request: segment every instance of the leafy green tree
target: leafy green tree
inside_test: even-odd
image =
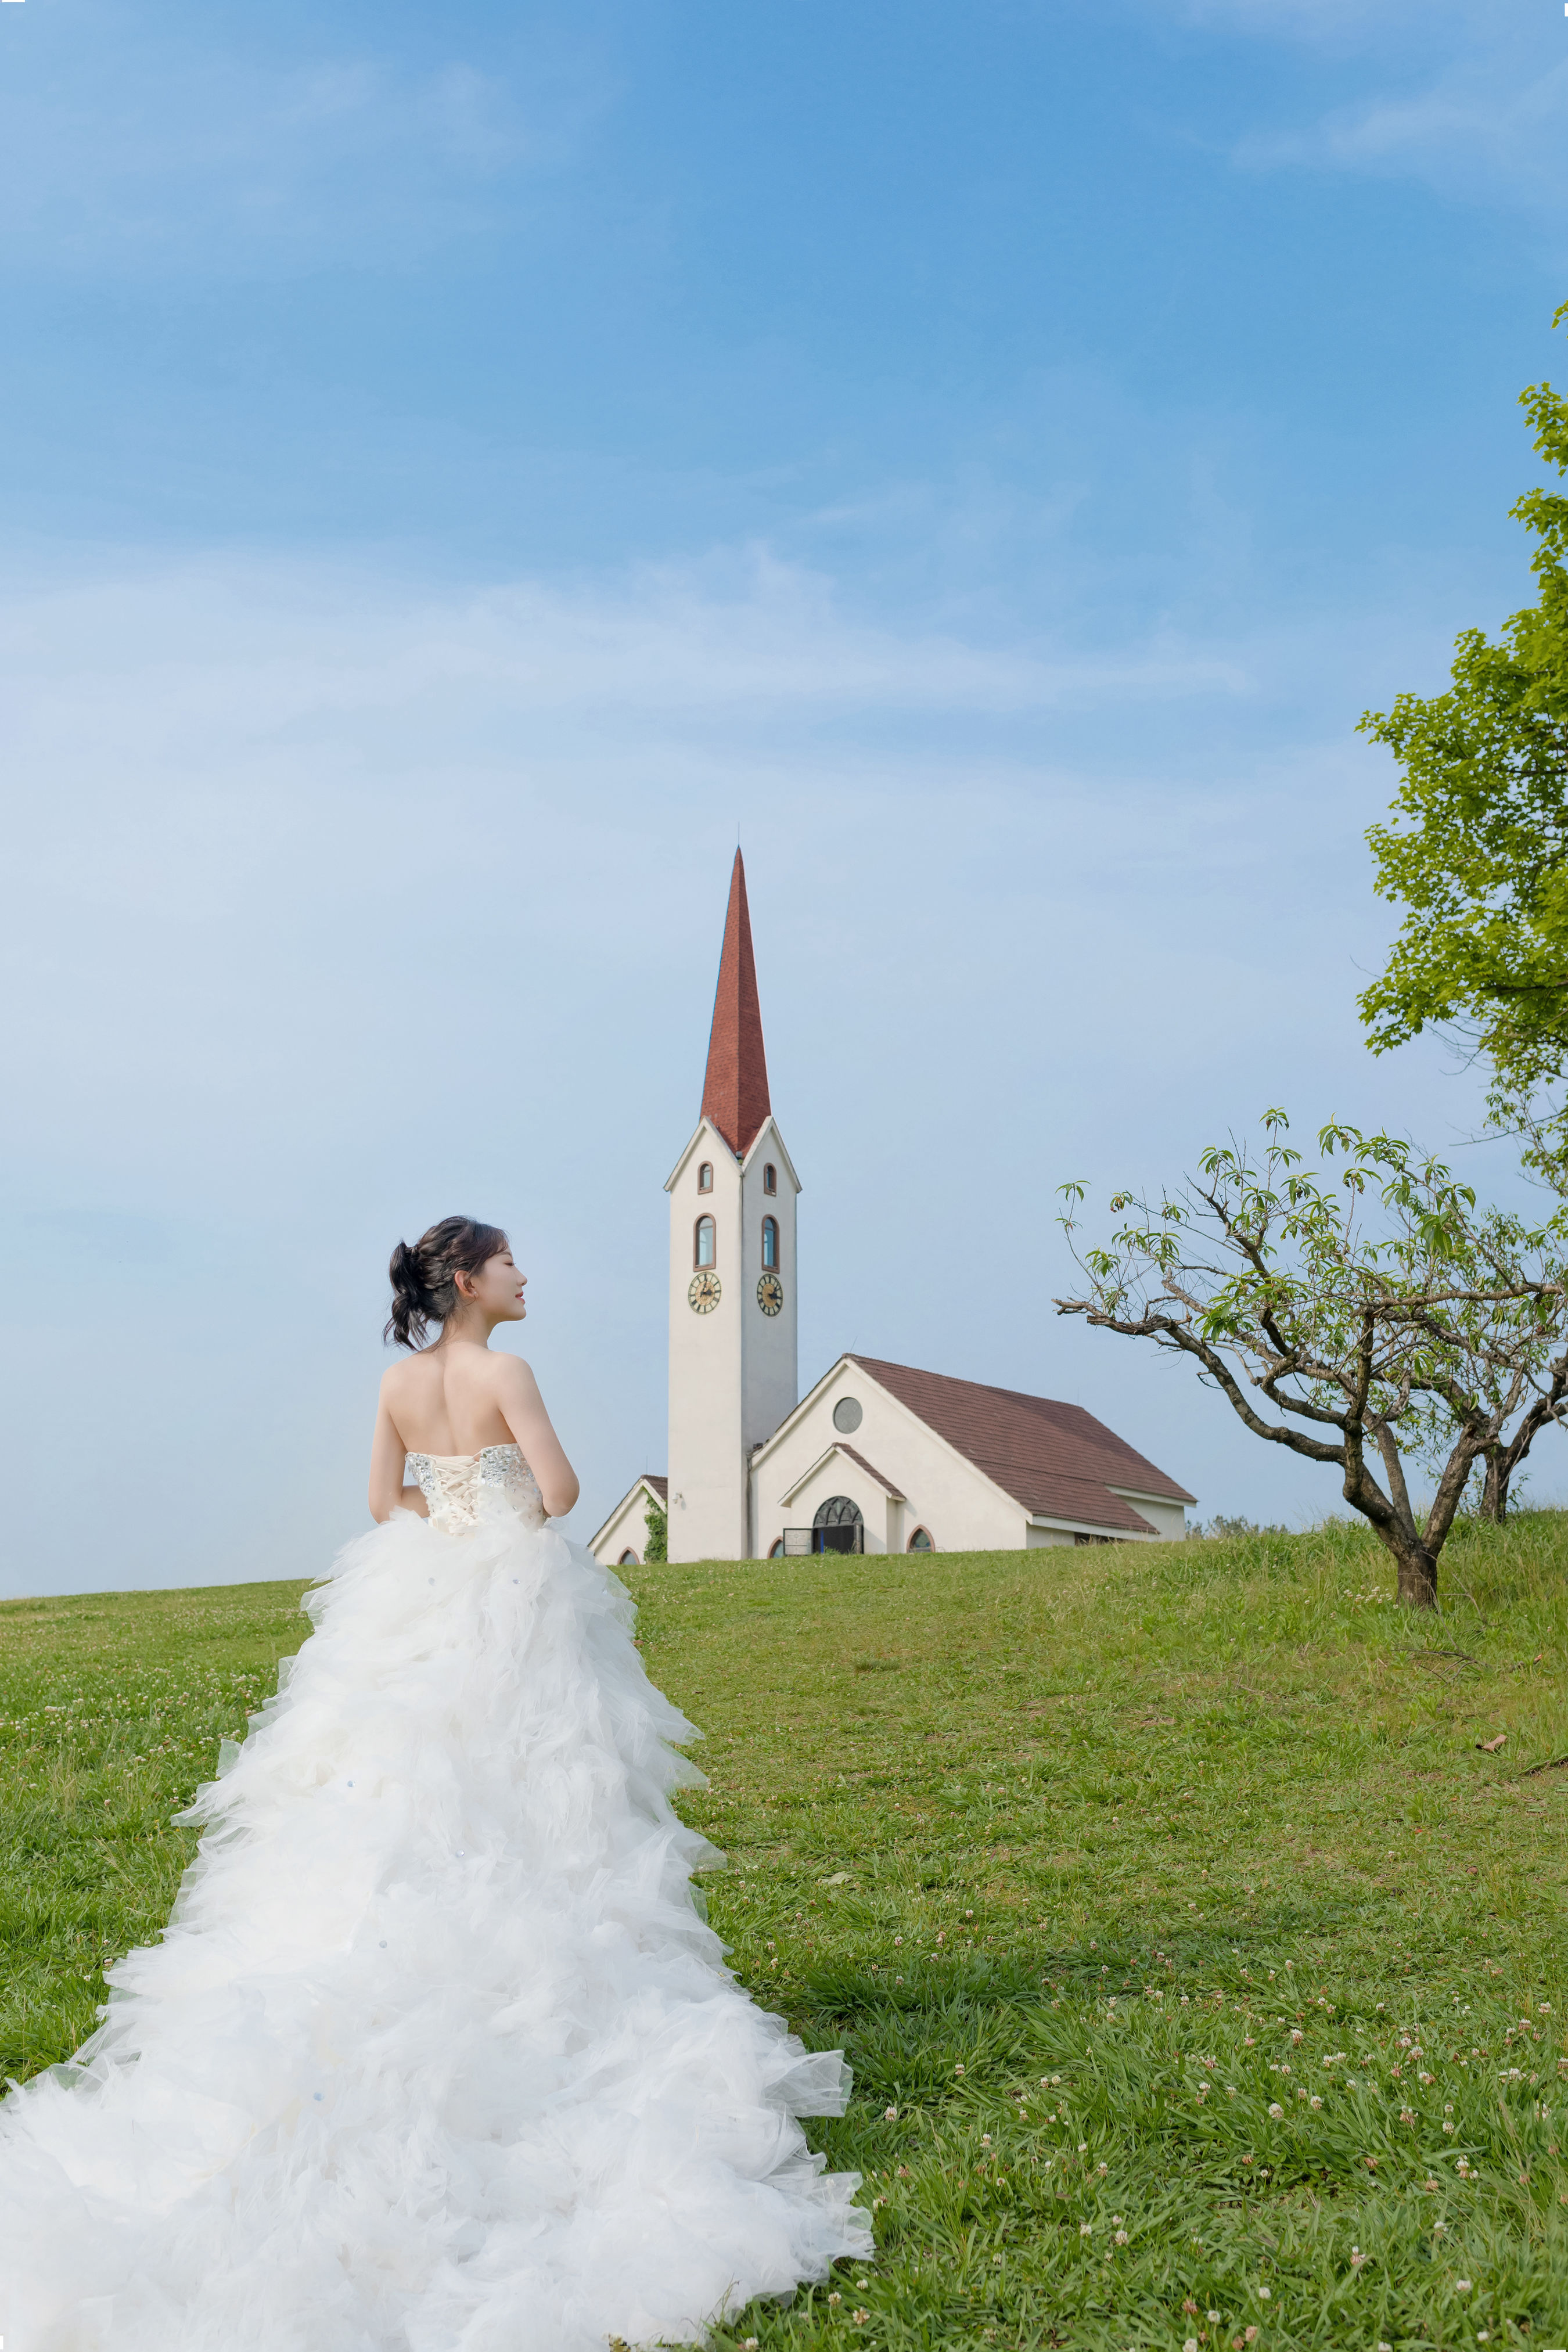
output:
[[[1478,1208],[1475,1192],[1401,1139],[1331,1124],[1319,1133],[1320,1151],[1344,1165],[1331,1173],[1309,1171],[1284,1139],[1285,1113],[1267,1113],[1260,1152],[1234,1142],[1204,1152],[1196,1176],[1152,1200],[1121,1191],[1109,1205],[1124,1222],[1106,1246],[1079,1247],[1074,1213],[1085,1188],[1066,1185],[1063,1223],[1087,1286],[1079,1297],[1057,1300],[1058,1311],[1188,1356],[1258,1437],[1340,1471],[1343,1499],[1366,1518],[1395,1562],[1399,1600],[1417,1607],[1436,1605],[1438,1559],[1478,1462],[1494,1477],[1500,1517],[1509,1478],[1538,1433],[1568,1406],[1568,1273],[1554,1224],[1532,1229],[1507,1212]],[[1417,1462],[1436,1477],[1425,1511],[1413,1499],[1410,1471]]]
[[[646,1563],[664,1563],[668,1558],[668,1511],[650,1505],[645,1515],[647,1536],[644,1559]]]
[[[1533,536],[1537,601],[1508,621],[1495,644],[1477,628],[1458,637],[1448,691],[1433,698],[1402,694],[1388,713],[1364,713],[1361,730],[1392,751],[1404,774],[1392,811],[1400,823],[1371,828],[1378,893],[1407,910],[1385,969],[1359,1000],[1377,1051],[1404,1043],[1430,1024],[1454,1024],[1468,1033],[1492,1063],[1506,1097],[1528,1094],[1568,1067],[1568,495],[1542,486],[1521,498],[1510,511]],[[1540,457],[1562,476],[1568,476],[1568,403],[1544,383],[1521,394]]]

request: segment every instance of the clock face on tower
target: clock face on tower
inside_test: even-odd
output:
[[[782,1284],[776,1273],[768,1270],[762,1275],[757,1286],[757,1299],[763,1312],[769,1317],[776,1316],[781,1310],[784,1301]]]
[[[712,1270],[701,1270],[694,1276],[689,1286],[688,1300],[689,1307],[700,1315],[709,1313],[719,1304],[721,1295],[721,1278]]]

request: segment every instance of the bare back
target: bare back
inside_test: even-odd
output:
[[[427,1349],[391,1367],[383,1380],[383,1397],[405,1451],[450,1455],[471,1454],[488,1447],[517,1442],[500,1402],[506,1370],[516,1369],[519,1360],[495,1353],[476,1343],[455,1342]]]
[[[404,1487],[405,1457],[408,1453],[469,1457],[489,1447],[517,1444],[532,1472],[551,1517],[569,1512],[578,1496],[578,1483],[549,1418],[530,1366],[507,1351],[493,1352],[477,1340],[452,1338],[389,1368],[383,1380],[372,1454],[370,1499],[373,1517],[383,1520],[397,1507],[425,1514],[425,1501],[417,1487]]]

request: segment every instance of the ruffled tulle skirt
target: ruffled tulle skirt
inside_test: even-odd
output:
[[[715,1853],[675,1816],[669,1792],[702,1777],[671,1748],[695,1733],[643,1674],[625,1590],[581,1548],[502,1507],[458,1535],[405,1513],[351,1545],[307,1605],[318,1629],[186,1817],[205,1832],[162,1941],[118,1965],[103,2026],[74,2061],[21,2086],[0,2105],[0,2328],[7,2352],[601,2352],[607,2342],[697,2341],[715,2316],[756,2294],[784,2292],[872,2243],[855,2175],[826,2176],[794,2118],[842,2112],[849,2078],[838,2053],[812,2054],[735,1985],[688,1878]]]

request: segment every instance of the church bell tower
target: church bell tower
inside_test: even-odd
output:
[[[751,1557],[754,1534],[749,1524],[750,1456],[797,1403],[796,1178],[771,1109],[742,858],[737,848],[732,872],[700,1122],[665,1187],[670,1198],[668,1558],[674,1561]]]

